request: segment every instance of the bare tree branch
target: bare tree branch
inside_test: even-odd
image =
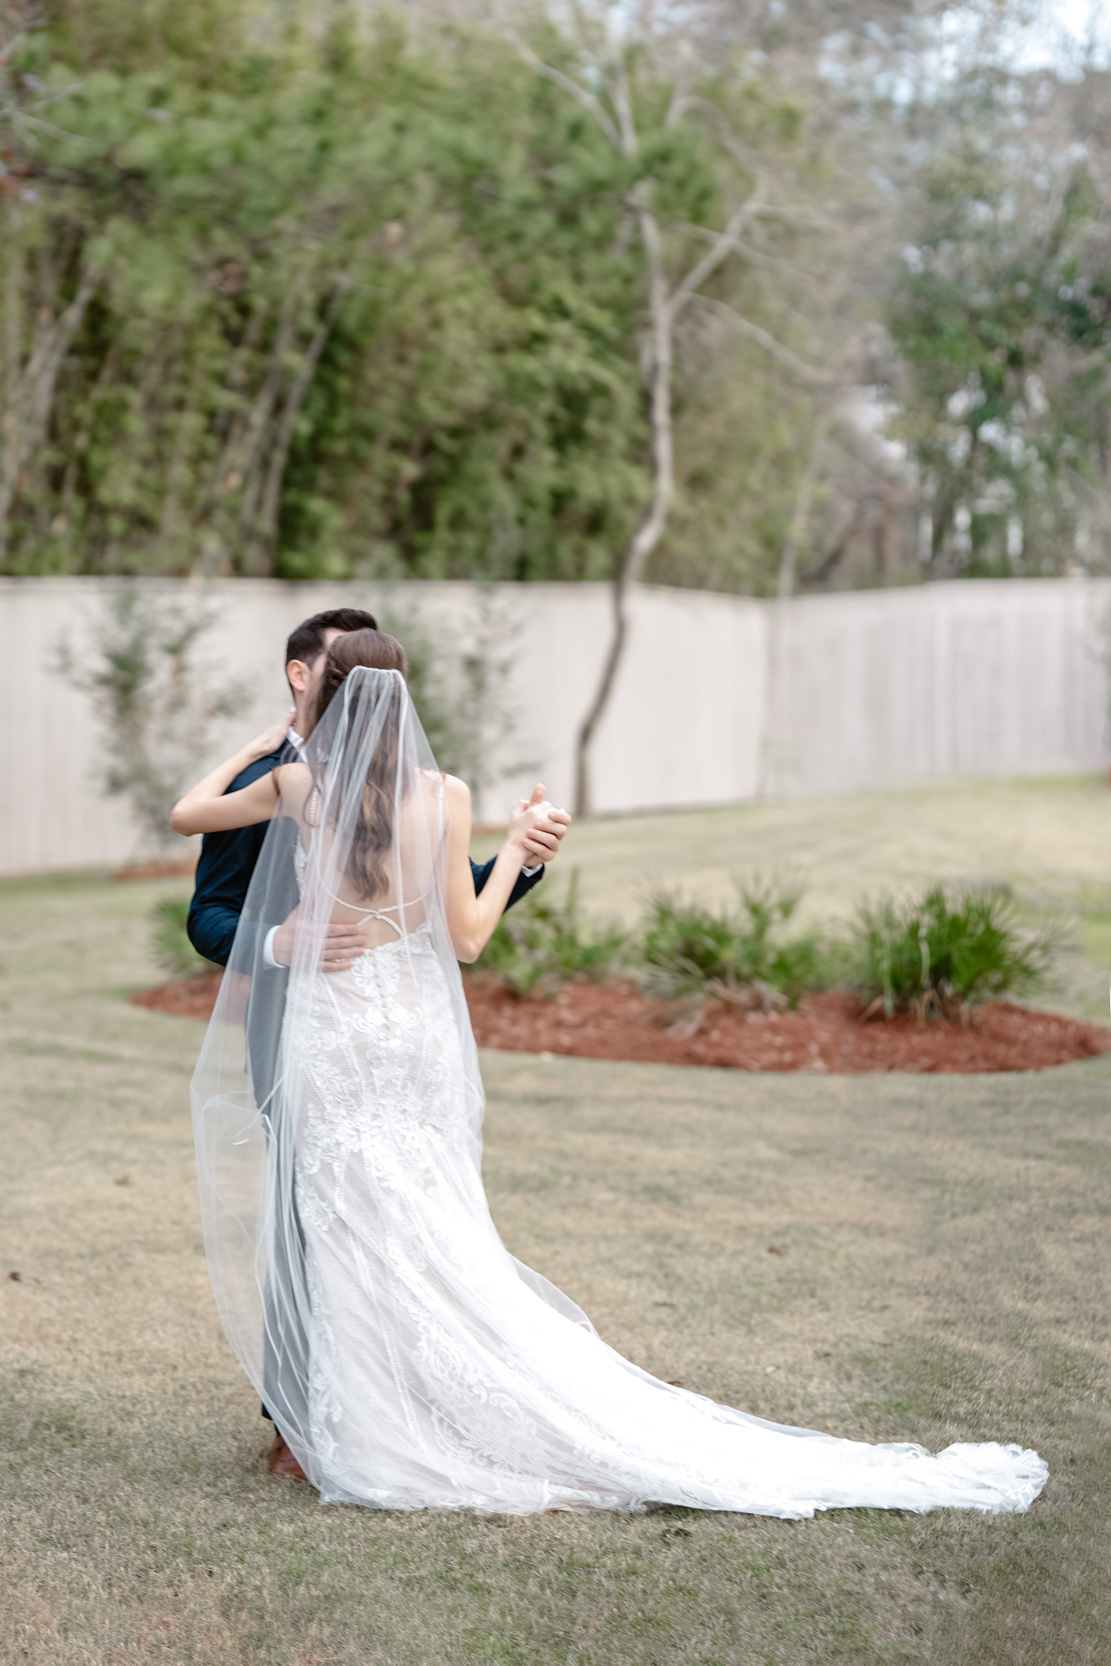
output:
[[[733,214],[709,251],[686,275],[677,286],[669,302],[672,318],[676,317],[709,276],[713,274],[736,249],[736,237],[749,219],[753,218],[759,206],[754,197],[749,197]]]
[[[638,147],[638,139],[633,114],[624,53],[618,52],[616,58],[614,89],[614,103],[621,135],[621,147],[624,155],[630,158],[635,157]]]
[[[755,168],[759,166],[757,154],[736,135],[722,111],[710,101],[698,95],[693,95],[684,100],[685,109],[695,110],[708,115],[717,131],[719,140],[732,159],[742,167]]]
[[[769,204],[762,204],[757,218],[775,220],[809,229],[828,233],[839,229],[828,217],[803,209],[797,209],[781,205]]]
[[[799,267],[797,263],[770,255],[738,237],[733,239],[733,251],[752,264],[762,269],[813,279],[814,275]],[[673,229],[700,240],[716,244],[723,234],[690,222],[673,221]]]
[[[675,78],[664,125],[666,130],[670,131],[675,128],[692,103],[687,91],[692,54],[685,39],[680,42],[679,70]]]
[[[525,63],[536,73],[569,93],[592,117],[610,142],[618,151],[622,150],[622,135],[599,99],[571,77],[545,63],[512,29],[503,29],[504,38],[511,44]]]
[[[827,373],[805,363],[762,327],[745,318],[729,305],[714,298],[699,294],[692,299],[731,325],[738,333],[756,342],[803,381],[814,386],[832,386],[837,380]]]

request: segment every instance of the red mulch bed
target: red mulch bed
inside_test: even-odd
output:
[[[215,972],[194,975],[132,994],[129,998],[132,1004],[155,1009],[177,1016],[207,1021],[211,1016],[222,975]]]
[[[153,861],[124,868],[113,873],[110,877],[117,882],[128,882],[177,877],[191,877],[195,874],[196,864],[196,856],[184,860],[172,861]]]
[[[714,1001],[676,1022],[676,1007],[643,995],[634,984],[620,980],[598,985],[575,979],[552,996],[515,997],[499,980],[482,973],[468,975],[464,981],[478,1045],[504,1050],[760,1071],[801,1071],[848,1074],[880,1071],[972,1073],[1046,1069],[1111,1051],[1111,1029],[994,1001],[969,1010],[964,1020],[920,1022],[908,1016],[862,1021],[854,997],[832,991],[805,997],[796,1011],[779,1014],[747,1013]],[[202,974],[133,995],[132,1002],[185,1017],[208,1019],[219,983],[218,974]]]

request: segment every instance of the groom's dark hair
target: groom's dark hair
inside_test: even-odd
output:
[[[373,615],[366,611],[354,608],[339,608],[319,613],[302,622],[288,637],[285,664],[294,659],[311,666],[324,651],[323,632],[333,629],[346,633],[364,629],[377,630],[377,623]]]

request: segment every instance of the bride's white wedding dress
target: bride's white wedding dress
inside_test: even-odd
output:
[[[845,1506],[1024,1511],[1041,1490],[1048,1470],[1037,1454],[1014,1445],[956,1444],[935,1457],[917,1445],[869,1445],[766,1422],[652,1378],[606,1345],[571,1301],[511,1257],[496,1234],[482,1186],[478,1134],[482,1091],[462,991],[437,899],[443,800],[397,674],[358,672],[362,703],[316,743],[332,781],[317,800],[325,809],[310,841],[301,915],[320,924],[337,904],[362,914],[374,943],[346,974],[316,973],[311,925],[284,994],[276,1087],[256,1058],[246,1066],[268,1089],[244,1097],[226,1035],[243,1030],[245,986],[257,1003],[260,967],[232,967],[228,1009],[217,1013],[197,1078],[198,1149],[212,1274],[228,1335],[294,1450],[324,1500],[403,1509],[441,1507],[530,1513],[556,1507],[637,1510],[652,1502],[789,1517]],[[382,702],[390,702],[412,758],[397,797],[392,882],[371,908],[343,884],[351,818],[336,802],[382,747]],[[267,1029],[246,1003],[248,1053]]]

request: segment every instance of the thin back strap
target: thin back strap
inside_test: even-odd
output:
[[[360,909],[359,912],[364,914],[369,918],[377,919],[391,926],[395,931],[399,939],[406,935],[399,923],[388,917],[388,913],[373,909],[366,910]]]
[[[400,924],[389,917],[390,913],[394,911],[399,911],[399,905],[389,905],[385,911],[374,908],[365,908],[348,901],[340,897],[328,887],[322,883],[322,888],[331,899],[339,905],[350,909],[369,918],[379,919],[393,928],[399,937],[405,934]]]

